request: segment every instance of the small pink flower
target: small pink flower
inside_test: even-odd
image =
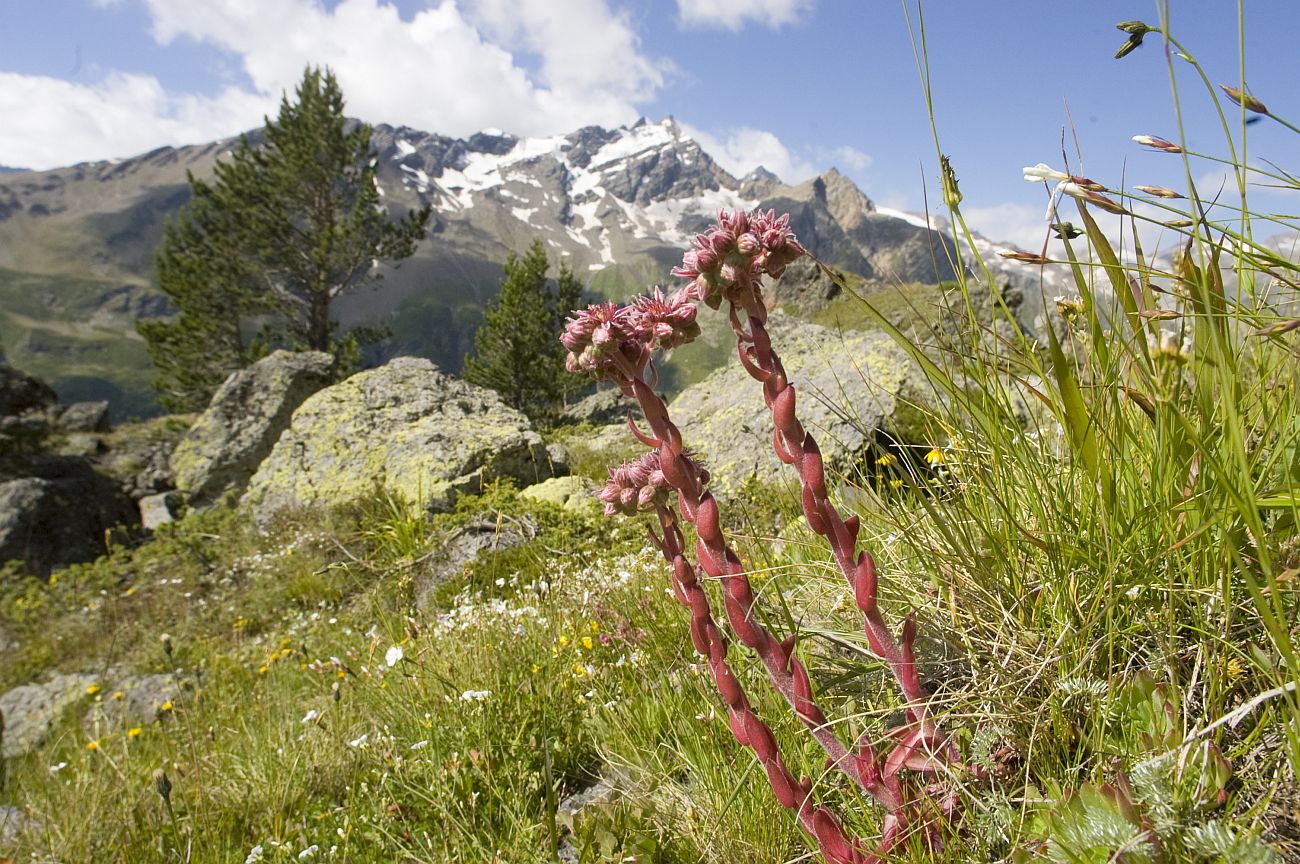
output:
[[[641,352],[641,345],[645,340],[632,319],[630,307],[621,307],[614,302],[591,305],[586,310],[576,311],[574,317],[570,318],[560,340],[569,352],[565,360],[566,369],[571,372],[593,372],[599,377],[606,376],[617,363],[616,355],[620,354],[635,363]]]
[[[666,297],[658,287],[651,294],[638,297],[633,302],[629,317],[637,331],[653,337],[660,348],[669,349],[691,342],[701,332],[696,320],[697,308],[688,289],[680,289]]]
[[[660,457],[658,451],[649,451],[637,459],[625,462],[616,468],[609,469],[609,481],[597,494],[597,498],[605,504],[605,514],[610,515],[620,514],[631,515],[652,510],[659,506],[667,506],[672,489],[661,469]],[[697,460],[684,456],[698,472],[702,483],[708,482],[708,472],[702,468]]]

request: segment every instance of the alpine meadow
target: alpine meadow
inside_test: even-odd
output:
[[[393,5],[386,0],[274,0],[254,14],[222,0],[205,9],[124,0],[86,5],[87,20],[151,22],[142,64],[188,52],[221,73],[220,95],[172,100],[158,131],[243,116],[266,75],[297,69],[259,128],[116,159],[0,175],[0,862],[659,864],[820,861],[826,864],[1262,864],[1300,861],[1300,234],[1294,91],[1269,89],[1281,25],[1249,3],[1190,12],[1166,0],[1117,24],[1075,7],[1076,31],[1051,36],[1083,97],[1065,107],[1058,150],[1021,159],[1033,214],[979,199],[995,169],[961,149],[970,114],[1011,153],[1022,147],[988,112],[1036,112],[1027,98],[971,84],[1029,68],[995,44],[960,72],[935,32],[976,12],[907,2],[897,12],[915,68],[886,68],[890,89],[918,79],[922,211],[870,199],[858,181],[893,171],[854,146],[836,146],[834,119],[782,91],[799,67],[770,46],[835,39],[826,22],[868,14],[819,0],[707,5],[554,0]],[[682,44],[754,45],[714,59],[748,84],[717,99],[686,56],[654,58],[661,31]],[[680,88],[695,94],[685,119],[601,121]],[[1112,129],[1090,96],[1099,89],[1121,117],[1139,102],[1153,123],[1088,153]],[[813,114],[822,143],[794,151],[762,129]],[[383,99],[412,113],[425,98],[446,114],[443,132],[373,111]],[[382,87],[354,64],[373,33],[385,33]],[[147,107],[145,73],[113,73],[94,98],[126,86]],[[86,138],[131,131],[106,105]],[[493,104],[519,126],[468,133]],[[0,69],[0,91],[38,77]],[[32,116],[76,116],[48,99]],[[1150,86],[1170,92],[1168,106],[1146,105]],[[420,70],[402,58],[429,38]],[[856,110],[847,83],[836,110]]]

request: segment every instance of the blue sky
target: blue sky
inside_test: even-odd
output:
[[[610,125],[672,114],[734,173],[762,164],[794,183],[835,164],[881,204],[917,211],[936,190],[937,164],[908,29],[908,12],[915,28],[916,3],[895,0],[367,0],[0,0],[0,164],[45,168],[81,161],[133,155],[161,145],[205,141],[256,126],[310,62],[334,67],[356,116],[459,136],[490,126],[529,135],[564,133],[587,123]],[[1062,166],[1062,130],[1071,164],[1091,176],[1103,183],[1183,185],[1180,159],[1144,150],[1129,140],[1136,133],[1178,137],[1165,52],[1157,34],[1123,61],[1110,58],[1125,37],[1113,25],[1127,19],[1160,20],[1154,0],[1071,2],[1052,0],[931,0],[924,8],[940,139],[960,175],[967,215],[986,235],[1028,244],[1040,225],[1047,192],[1021,180],[1021,167],[1039,162]],[[1245,4],[1246,81],[1254,93],[1282,117],[1300,118],[1291,41],[1300,28],[1300,1],[1248,0]],[[1172,31],[1206,68],[1213,82],[1239,83],[1237,6],[1229,0],[1170,0]],[[1225,152],[1217,115],[1189,65],[1175,59],[1189,143],[1219,155]],[[1295,167],[1296,137],[1268,120],[1250,127],[1250,155]],[[1284,210],[1291,201],[1262,193],[1255,203]],[[1214,166],[1206,162],[1196,180],[1219,188]]]

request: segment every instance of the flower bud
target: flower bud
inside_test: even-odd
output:
[[[1134,20],[1120,22],[1115,25],[1118,30],[1134,35],[1143,35],[1153,29],[1141,21]]]
[[[1136,185],[1134,188],[1145,193],[1156,197],[1169,199],[1174,198],[1183,198],[1184,196],[1177,192],[1166,187],[1149,185]]]
[[[1139,33],[1135,33],[1128,38],[1114,54],[1114,59],[1121,59],[1134,51],[1142,44],[1144,36],[1144,32]]]
[[[1142,135],[1136,135],[1131,139],[1141,145],[1150,147],[1164,152],[1175,153],[1180,153],[1184,152],[1182,147],[1170,141],[1156,136]]]
[[[1220,87],[1224,92],[1233,102],[1249,111],[1259,114],[1269,114],[1268,110],[1261,101],[1244,91],[1221,84]]]
[[[959,189],[958,180],[951,164],[950,157],[941,154],[940,158],[941,166],[941,176],[944,202],[950,209],[956,209],[962,201],[962,195]]]

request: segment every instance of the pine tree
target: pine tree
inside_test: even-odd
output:
[[[371,127],[346,119],[342,93],[332,72],[308,67],[292,101],[284,97],[277,120],[268,120],[256,146],[245,136],[229,158],[218,163],[210,184],[189,177],[194,200],[165,234],[156,260],[158,284],[178,311],[174,322],[149,322],[139,325],[160,373],[156,383],[168,408],[200,408],[229,371],[249,363],[259,346],[247,344],[246,336],[259,320],[265,332],[261,344],[330,352],[345,362],[357,349],[355,334],[341,337],[331,316],[332,302],[346,291],[378,278],[374,262],[409,257],[426,228],[429,207],[392,221],[379,196],[370,155]]]
[[[558,340],[566,316],[581,305],[583,287],[562,258],[558,278],[553,285],[546,280],[549,263],[542,241],[536,238],[522,259],[513,253],[508,255],[500,291],[485,313],[483,326],[476,333],[474,354],[466,359],[463,375],[468,381],[496,390],[508,404],[535,419],[545,421],[554,417],[571,388],[563,366],[563,350]]]
[[[190,176],[194,200],[166,227],[155,261],[156,282],[179,312],[173,321],[155,320],[137,322],[137,329],[144,338],[151,358],[159,374],[154,383],[161,405],[169,411],[183,412],[201,409],[228,374],[252,362],[260,353],[241,330],[251,316],[269,311],[259,298],[244,259],[231,244],[234,234],[228,223],[228,213],[211,204],[210,187]]]

